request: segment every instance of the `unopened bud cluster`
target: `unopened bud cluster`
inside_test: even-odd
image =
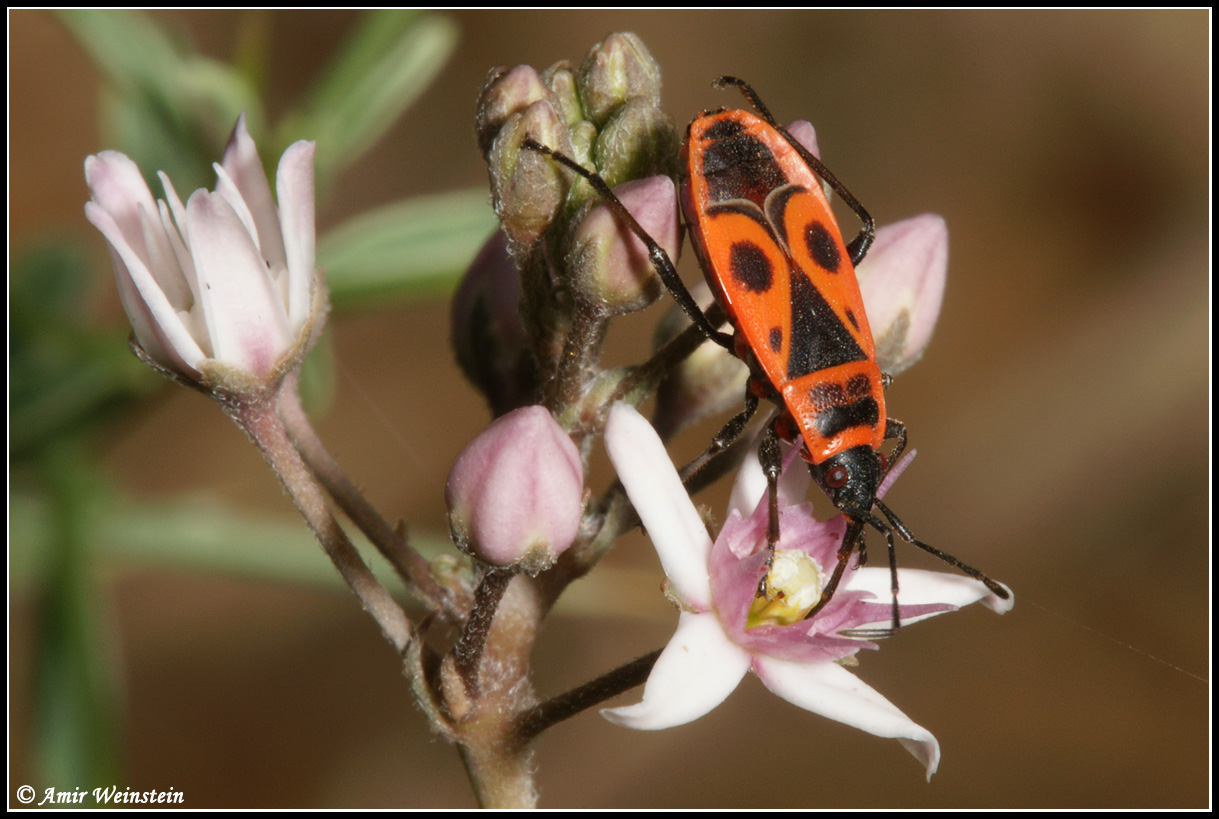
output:
[[[640,309],[658,298],[661,290],[645,254],[609,247],[626,242],[634,247],[590,185],[546,155],[522,146],[527,138],[560,153],[599,174],[611,186],[660,175],[660,180],[619,193],[627,207],[672,255],[679,250],[676,194],[671,181],[677,154],[677,135],[672,121],[660,108],[660,70],[642,42],[633,34],[612,34],[592,49],[577,69],[562,61],[541,72],[527,66],[493,70],[480,96],[477,120],[478,141],[488,163],[493,205],[510,242],[511,251],[521,268],[537,263],[532,257],[543,239],[546,273],[558,275],[574,300],[616,314]],[[551,275],[534,277],[534,283],[550,285]],[[541,294],[525,293],[528,302],[541,301]],[[634,257],[623,270],[622,254]],[[531,282],[528,272],[522,270],[527,289]]]
[[[545,568],[575,537],[582,514],[582,471],[580,426],[596,414],[598,400],[609,401],[626,371],[601,369],[597,355],[610,318],[643,309],[664,293],[647,248],[591,184],[552,156],[526,144],[530,140],[601,176],[647,234],[675,261],[680,251],[681,237],[674,175],[679,145],[672,120],[660,110],[660,70],[642,42],[633,34],[612,34],[591,49],[578,67],[563,61],[541,71],[528,66],[494,69],[479,97],[476,127],[478,145],[488,164],[492,202],[501,224],[472,265],[453,303],[453,341],[461,367],[486,398],[498,420],[463,454],[450,479],[448,497],[455,536],[466,550],[489,564],[532,572]]]

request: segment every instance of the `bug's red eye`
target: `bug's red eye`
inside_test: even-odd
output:
[[[843,487],[848,481],[849,473],[846,467],[842,466],[836,466],[828,472],[825,479],[827,486],[835,489]]]

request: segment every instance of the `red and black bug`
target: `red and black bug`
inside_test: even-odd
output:
[[[900,627],[894,535],[950,563],[1006,600],[1006,589],[977,570],[917,539],[876,495],[881,482],[906,446],[906,426],[886,413],[884,390],[890,380],[880,369],[854,269],[871,245],[875,234],[873,218],[827,168],[774,119],[752,88],[738,78],[722,77],[715,85],[739,87],[758,114],[730,108],[704,112],[690,124],[682,154],[681,204],[699,262],[734,331],[730,335],[713,326],[681,282],[669,257],[620,203],[603,180],[571,160],[529,139],[525,147],[548,154],[589,181],[647,247],[650,258],[670,293],[705,336],[740,357],[751,371],[743,410],[725,425],[705,452],[685,470],[688,477],[739,437],[765,397],[779,407],[761,442],[760,459],[767,477],[770,512],[767,538],[772,557],[779,536],[777,485],[782,466],[779,439],[798,445],[814,480],[849,521],[835,569],[819,600],[805,616],[811,617],[832,598],[853,553],[866,560],[864,528],[870,526],[884,536],[889,548],[894,630]],[[849,244],[845,244],[821,183],[832,188],[862,221],[862,229]],[[888,456],[881,449],[887,440],[896,442]],[[889,629],[858,636],[883,636]],[[769,595],[764,577],[759,593]]]

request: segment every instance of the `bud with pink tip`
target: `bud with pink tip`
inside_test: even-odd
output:
[[[573,543],[579,529],[583,505],[583,467],[574,443],[543,406],[528,406],[514,411],[493,422],[459,455],[446,484],[446,500],[449,510],[451,527],[458,546],[471,555],[491,565],[518,570],[533,575],[548,568]]]

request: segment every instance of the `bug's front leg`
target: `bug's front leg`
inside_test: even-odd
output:
[[[897,463],[907,444],[907,429],[904,423],[889,416],[886,420],[884,440],[896,439],[897,443],[888,457],[888,463],[886,469],[886,473]]]

